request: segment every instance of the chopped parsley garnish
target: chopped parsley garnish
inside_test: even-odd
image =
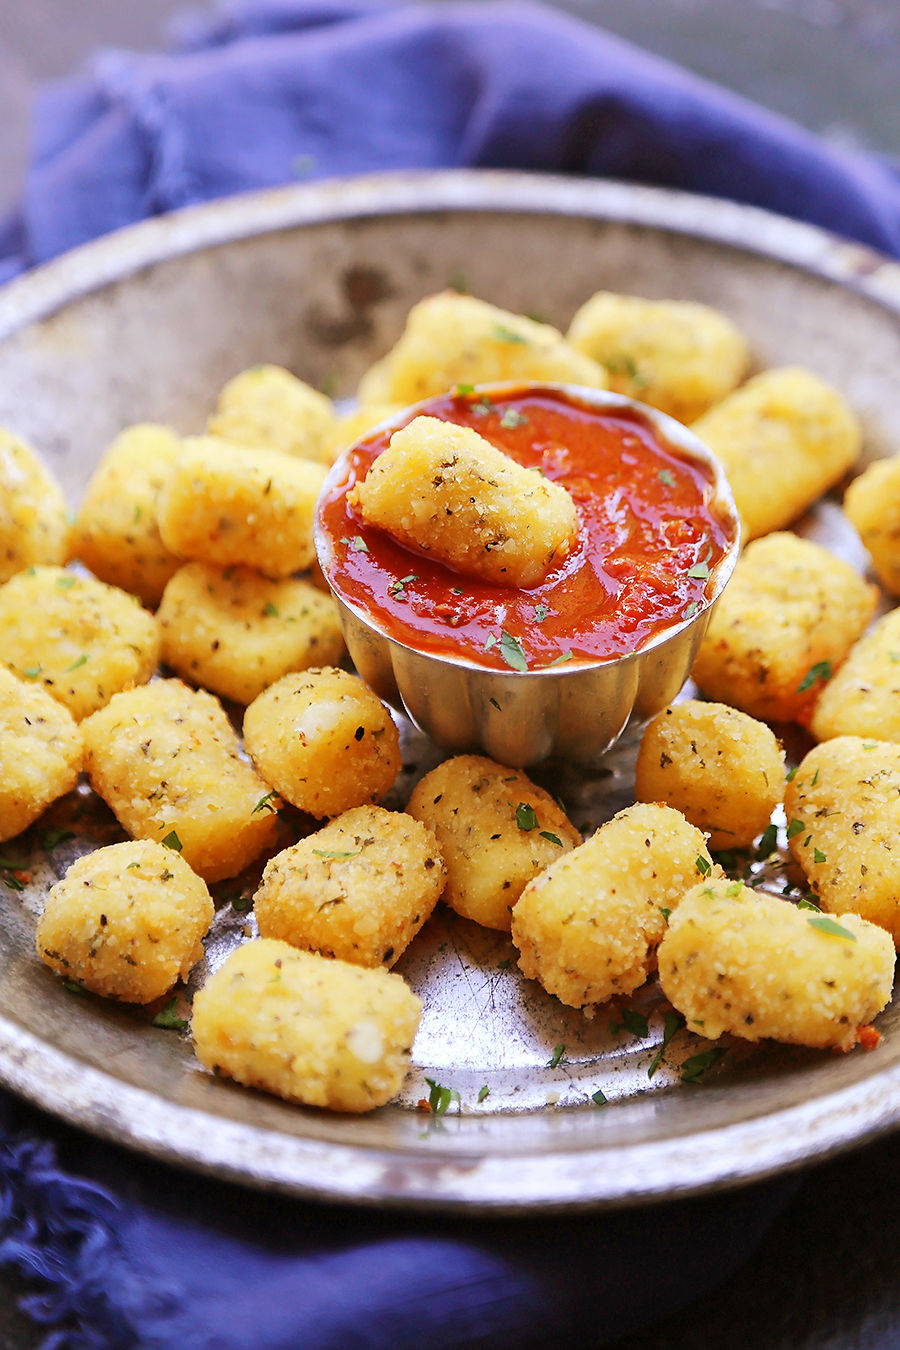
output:
[[[231,902],[233,910],[238,913],[244,913],[250,909],[252,902],[252,898],[248,896],[237,895],[231,898]]]
[[[508,958],[498,963],[497,969],[502,970],[509,971],[511,968],[511,960]]]
[[[798,909],[807,909],[812,910],[818,913],[822,912],[819,905],[811,898],[811,893],[801,898],[798,902]]]
[[[527,424],[528,420],[527,416],[516,409],[512,407],[508,407],[504,412],[500,422],[500,426],[505,429],[514,429],[520,426]]]
[[[814,848],[814,857],[813,859],[814,863],[825,863],[827,860],[826,854],[817,848]]]
[[[84,653],[62,673],[69,673],[77,669],[86,664],[89,658],[88,654]]]
[[[487,396],[482,394],[479,398],[478,401],[471,405],[472,412],[479,416],[486,416],[496,411],[496,406]]]
[[[516,819],[519,830],[530,831],[538,827],[538,818],[533,806],[527,803],[521,802],[516,806]]]
[[[494,335],[497,340],[505,342],[523,345],[527,345],[528,340],[524,337],[511,331],[507,328],[501,325],[496,325],[494,331]]]
[[[544,838],[558,847],[563,847],[562,842],[557,835],[548,831],[540,831],[540,837]]]
[[[492,697],[488,700],[497,711],[502,711],[501,707],[497,701],[497,700]]]
[[[497,638],[491,633],[489,633],[484,644],[484,651],[487,652],[497,643]]]
[[[707,1051],[687,1059],[682,1065],[682,1082],[698,1083],[704,1074],[720,1059],[728,1053],[727,1047],[714,1047]]]
[[[139,869],[142,865],[141,861],[135,860],[128,864],[127,865],[126,870]]]
[[[567,662],[573,659],[573,651],[565,651],[548,664],[550,668]]]
[[[763,861],[767,858],[776,850],[777,844],[777,827],[774,823],[770,823],[763,832],[756,854],[756,861]]]
[[[664,1031],[662,1043],[648,1069],[647,1078],[651,1080],[662,1061],[665,1052],[669,1044],[678,1031],[687,1024],[683,1015],[674,1010],[666,1013],[664,1017]]]
[[[453,1101],[461,1105],[459,1091],[439,1084],[434,1080],[426,1076],[425,1080],[431,1089],[428,1100],[432,1113],[438,1116],[445,1114]]]
[[[366,553],[370,552],[367,545],[361,536],[358,535],[353,538],[351,546],[356,551]]]
[[[832,677],[833,671],[831,662],[826,660],[813,665],[797,689],[796,693],[802,693],[812,688],[819,679],[827,683]]]
[[[332,850],[323,850],[313,849],[312,851],[315,856],[329,860],[346,860],[358,856],[363,850],[348,851]]]
[[[798,766],[793,766],[786,775],[786,782],[792,782],[794,779],[798,770]]]
[[[822,913],[809,917],[807,921],[809,925],[818,931],[830,936],[838,937],[855,943],[857,939],[855,934],[843,927],[827,916]]]
[[[741,895],[743,888],[743,883],[739,880],[731,883],[726,889],[726,896],[729,898],[736,898]]]
[[[470,384],[461,383],[456,385],[455,393],[457,397],[464,397],[473,394],[475,391],[474,385]]]
[[[56,585],[59,589],[66,590],[70,589],[75,584],[76,578],[75,576],[68,575],[56,578]]]
[[[279,612],[276,606],[271,602],[267,602],[264,609],[264,615],[268,617],[279,617]]]
[[[687,576],[694,579],[706,579],[710,576],[708,563],[705,561],[697,564],[688,570]]]
[[[74,832],[64,829],[54,829],[46,832],[43,836],[41,842],[41,848],[46,851],[51,851],[60,843],[75,837]]]
[[[876,748],[876,743],[872,742],[873,743],[864,743],[861,748],[865,751],[870,751]]]
[[[543,604],[539,604],[535,607],[534,616],[535,621],[539,623],[546,619],[548,612],[549,612],[547,606]]]
[[[793,818],[788,825],[786,836],[789,841],[801,833],[806,829],[805,823],[801,820]]]
[[[817,768],[813,777],[811,781],[811,787],[815,787],[817,785],[819,777],[819,769]]]
[[[595,1104],[593,1105],[600,1107],[607,1104],[607,1099],[602,1090],[598,1089],[591,1095],[590,1100]]]
[[[406,585],[419,579],[417,574],[410,574],[405,577],[393,581],[388,588],[389,593],[398,598],[405,599],[405,589]]]
[[[490,1094],[490,1087],[486,1084],[479,1089],[477,1101],[480,1105]]]
[[[14,872],[12,875],[3,878],[4,883],[8,888],[19,892],[23,892],[25,888],[23,883],[17,877]]]
[[[263,810],[275,814],[277,813],[277,808],[272,804],[274,800],[278,800],[278,793],[273,790],[266,794],[258,801],[251,814],[255,815]]]
[[[700,875],[707,877],[711,875],[712,869],[712,865],[703,855],[698,855],[696,859],[696,868]]]
[[[685,613],[685,618],[692,618],[697,612],[699,608],[699,604],[696,600],[691,602],[686,606]]]
[[[528,669],[527,661],[520,642],[505,630],[501,630],[500,649],[501,655],[507,664],[515,670],[523,672]]]
[[[627,1009],[622,1011],[622,1021],[620,1025],[610,1020],[610,1030],[613,1035],[617,1035],[624,1028],[637,1038],[643,1039],[647,1037],[649,1031],[647,1018],[631,1009]]]
[[[69,978],[64,978],[62,981],[63,987],[70,992],[82,997],[86,997],[86,992],[82,985]]]
[[[41,664],[24,668],[23,674],[26,679],[32,680],[36,679],[41,675],[43,668]]]
[[[163,1008],[153,1019],[152,1025],[164,1029],[183,1030],[187,1028],[189,1024],[187,1020],[177,1016],[175,1011],[177,1000],[173,998],[167,1002]]]
[[[667,469],[663,469],[658,472],[658,477],[663,484],[669,487],[675,487],[675,481],[671,472]]]
[[[667,925],[671,914],[671,908],[666,907],[662,906],[658,906],[659,909]]]
[[[168,848],[176,852],[181,853],[183,846],[176,831],[173,829],[170,833],[163,838],[162,842],[163,846]]]
[[[554,1048],[552,1055],[548,1063],[548,1067],[552,1069],[558,1067],[565,1057],[565,1050],[566,1048],[564,1043],[558,1043]]]

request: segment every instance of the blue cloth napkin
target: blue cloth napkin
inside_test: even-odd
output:
[[[900,187],[886,164],[828,147],[794,125],[593,28],[533,5],[506,2],[394,8],[369,0],[244,0],[187,23],[168,54],[107,53],[95,61],[92,75],[48,87],[36,105],[34,158],[21,208],[0,227],[0,281],[98,235],[147,216],[229,193],[330,175],[413,167],[484,166],[618,176],[752,202],[817,223],[900,257]],[[732,1196],[567,1221],[475,1222],[328,1208],[257,1195],[167,1169],[66,1129],[0,1095],[0,1259],[36,1279],[41,1291],[27,1303],[32,1317],[52,1330],[47,1345],[116,1350],[139,1346],[192,1350],[402,1350],[600,1345],[705,1293],[745,1259],[794,1188],[790,1180],[758,1186]]]

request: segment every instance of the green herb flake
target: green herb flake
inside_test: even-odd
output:
[[[528,803],[520,802],[517,806],[515,811],[518,828],[523,831],[531,831],[538,827],[538,818],[533,806]]]
[[[806,829],[805,823],[801,820],[793,818],[788,825],[786,836],[789,842],[791,840]]]
[[[564,1043],[558,1043],[554,1048],[552,1055],[548,1063],[549,1068],[554,1069],[558,1067],[565,1057],[565,1050],[566,1048]]]
[[[857,936],[822,913],[810,917],[807,921],[810,926],[826,935],[836,937],[853,942],[857,941]]]
[[[726,896],[729,898],[736,898],[741,895],[743,888],[743,883],[740,881],[734,881],[726,889]]]
[[[631,1009],[627,1009],[622,1011],[622,1026],[638,1039],[645,1039],[649,1033],[648,1021],[645,1016]]]
[[[685,1027],[686,1023],[684,1016],[674,1010],[666,1013],[664,1017],[664,1028],[663,1039],[659,1049],[648,1069],[648,1079],[652,1079],[662,1061],[665,1052],[669,1044],[678,1031]]]
[[[833,671],[831,662],[826,660],[813,665],[797,689],[796,693],[803,693],[812,688],[819,680],[826,682],[832,678]]]
[[[689,569],[687,574],[689,578],[707,580],[709,576],[709,567],[707,562],[701,562]]]
[[[511,962],[510,958],[508,958],[498,963],[497,969],[507,971],[511,970]]]
[[[508,343],[523,345],[528,345],[528,340],[522,336],[501,325],[496,325],[494,331],[494,336],[496,340]]]
[[[328,860],[346,860],[359,856],[362,851],[361,849],[353,851],[327,850],[323,850],[313,849],[312,851],[315,856]]]
[[[258,801],[251,814],[252,816],[264,811],[277,815],[277,809],[272,802],[278,800],[278,793],[273,790],[266,794]]]
[[[671,472],[667,469],[663,469],[658,472],[658,478],[665,486],[673,488],[675,487],[675,481]]]
[[[528,417],[513,407],[508,407],[504,412],[500,422],[500,426],[505,429],[515,429],[528,423]]]
[[[45,851],[51,851],[59,844],[75,837],[74,832],[64,829],[53,829],[46,832],[43,836],[41,842],[41,848]]]
[[[271,602],[267,602],[264,609],[264,615],[267,617],[279,617],[279,612],[276,606]]]
[[[485,1101],[490,1094],[490,1087],[486,1084],[479,1089],[477,1097],[477,1102],[480,1104]]]
[[[457,1090],[439,1084],[434,1080],[426,1076],[425,1080],[431,1090],[429,1096],[429,1105],[433,1114],[437,1116],[445,1114],[453,1101],[461,1105],[460,1095]]]
[[[71,575],[67,575],[56,578],[56,586],[62,590],[69,590],[75,583],[77,578]]]
[[[565,663],[573,659],[573,651],[566,651],[549,663],[549,667],[554,667]]]
[[[539,604],[535,607],[534,614],[534,618],[536,622],[540,623],[545,620],[549,612],[547,606],[543,604]]]
[[[456,385],[455,393],[457,397],[463,397],[474,394],[475,390],[474,385],[470,384],[461,383]]]
[[[127,864],[126,870],[139,869],[143,864],[137,860]]]
[[[822,912],[819,905],[812,899],[812,892],[802,897],[798,902],[798,909],[805,909],[812,910],[818,913]]]
[[[25,888],[23,883],[14,875],[11,875],[3,878],[5,885],[10,889],[19,892],[23,892]]]
[[[231,901],[232,909],[238,913],[245,913],[251,908],[252,902],[252,897],[239,895],[232,897]]]
[[[369,551],[368,547],[364,540],[361,536],[357,535],[352,539],[352,548],[356,551],[364,553],[368,553]]]
[[[817,785],[819,778],[819,769],[817,768],[813,777],[811,781],[811,787],[815,787]]]
[[[521,672],[527,671],[528,667],[526,658],[520,642],[505,630],[501,630],[500,649],[501,655],[505,661],[511,668]]]
[[[671,908],[662,906],[657,906],[664,919],[667,925],[672,912]]]
[[[29,680],[35,680],[41,675],[43,668],[41,664],[24,668],[23,673],[24,677]]]
[[[489,633],[484,644],[483,650],[486,652],[490,650],[497,642],[497,638],[491,633]]]
[[[541,831],[540,836],[558,847],[563,847],[562,841],[560,840],[558,836],[551,832],[547,831]]]
[[[712,869],[712,864],[702,855],[698,855],[696,859],[696,869],[700,875],[707,877],[711,875]]]
[[[84,653],[62,673],[69,673],[81,667],[86,664],[89,658],[88,654]]]
[[[813,859],[814,863],[825,863],[827,860],[826,854],[817,848],[814,848],[814,855]]]
[[[175,1011],[177,1000],[173,998],[167,1002],[161,1011],[153,1018],[152,1025],[163,1029],[182,1030],[186,1029],[189,1024],[187,1020],[177,1016]]]
[[[707,1051],[687,1059],[682,1065],[682,1081],[690,1083],[700,1082],[703,1076],[716,1062],[728,1053],[727,1047],[714,1047]]]
[[[170,833],[163,838],[162,842],[163,846],[168,848],[176,852],[181,853],[183,847],[176,831],[173,829]]]
[[[590,1099],[596,1107],[601,1107],[607,1104],[607,1099],[602,1090],[598,1089],[591,1095]]]
[[[865,751],[871,751],[877,747],[877,743],[863,743],[862,748]]]
[[[792,782],[796,775],[799,766],[794,766],[786,773],[786,782]]]
[[[494,697],[490,697],[489,701],[492,705],[498,712],[502,712],[501,706]]]
[[[774,823],[770,823],[762,834],[756,854],[756,861],[763,861],[769,857],[776,849],[777,845],[777,827]]]
[[[684,614],[684,618],[692,618],[697,612],[699,608],[699,602],[695,600],[690,602],[686,607]]]
[[[65,977],[62,981],[63,987],[70,992],[81,997],[86,997],[86,992],[82,985],[73,980]]]

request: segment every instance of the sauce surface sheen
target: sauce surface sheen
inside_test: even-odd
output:
[[[465,658],[489,669],[522,668],[505,633],[519,644],[529,670],[557,663],[614,658],[640,649],[658,632],[690,617],[706,600],[708,575],[730,546],[728,528],[711,507],[714,488],[711,472],[665,442],[650,421],[631,409],[599,409],[577,402],[560,391],[531,389],[494,403],[476,394],[447,395],[411,412],[407,422],[423,414],[472,428],[520,464],[540,471],[569,490],[579,515],[579,539],[567,558],[539,584],[526,590],[492,585],[462,574],[366,524],[347,504],[346,495],[388,444],[394,429],[362,439],[348,454],[348,473],[324,496],[319,508],[322,525],[333,542],[334,562],[327,569],[330,582],[344,599],[366,612],[385,633],[418,650]]]

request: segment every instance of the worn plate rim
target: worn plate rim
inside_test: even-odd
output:
[[[900,1063],[799,1105],[711,1130],[643,1144],[511,1155],[496,1150],[462,1160],[450,1150],[429,1150],[427,1155],[322,1141],[267,1130],[171,1102],[86,1064],[0,1015],[0,1083],[69,1123],[157,1158],[243,1183],[318,1200],[474,1212],[513,1213],[619,1207],[734,1187],[799,1167],[865,1141],[900,1124]],[[826,231],[748,205],[646,186],[502,171],[448,170],[368,175],[242,195],[142,222],[75,249],[0,289],[0,341],[89,293],[163,262],[211,247],[301,226],[367,217],[457,211],[565,215],[644,226],[727,245],[799,268],[868,297],[893,313],[900,313],[900,264]]]

